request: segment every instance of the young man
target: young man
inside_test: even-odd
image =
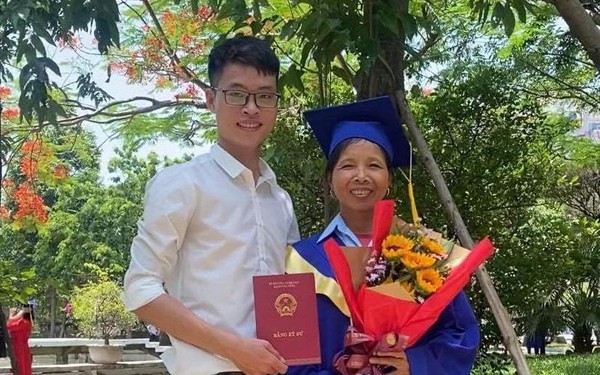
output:
[[[147,185],[144,210],[131,251],[131,263],[125,277],[125,297],[129,308],[145,321],[154,325],[171,336],[174,348],[162,356],[170,373],[178,375],[206,375],[239,371],[251,375],[286,373],[287,367],[284,361],[268,342],[256,339],[252,279],[254,275],[283,273],[286,246],[300,239],[290,196],[277,185],[273,172],[260,157],[261,145],[273,130],[277,114],[279,61],[266,42],[253,37],[237,37],[229,40],[211,50],[208,67],[211,89],[206,91],[207,106],[216,116],[218,141],[209,152],[186,163],[166,168],[156,175]]]

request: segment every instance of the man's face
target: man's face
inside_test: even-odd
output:
[[[246,105],[238,105],[228,104],[225,97],[226,93],[221,90],[238,90],[253,93],[273,94],[277,92],[275,75],[263,75],[254,67],[235,64],[229,64],[224,68],[216,86],[216,90],[210,90],[206,91],[207,106],[216,116],[218,135],[218,143],[226,150],[234,155],[240,152],[253,152],[259,149],[261,145],[273,130],[276,121],[277,107],[271,108],[257,107],[255,96],[249,96]]]

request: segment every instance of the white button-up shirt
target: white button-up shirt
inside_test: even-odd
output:
[[[208,153],[182,164],[165,168],[147,183],[143,216],[138,224],[138,232],[131,247],[131,262],[125,277],[125,298],[128,309],[134,310],[147,304],[167,291],[209,324],[221,329],[235,332],[245,338],[256,338],[252,276],[284,273],[286,246],[299,240],[299,234],[291,200],[287,192],[278,186],[273,172],[264,161],[260,161],[260,176],[255,185],[253,173],[219,146],[215,144]],[[163,355],[164,364],[173,375],[193,375],[213,374],[224,371],[239,371],[230,361],[176,339],[172,338],[173,348]]]

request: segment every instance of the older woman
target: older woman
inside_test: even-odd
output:
[[[342,246],[370,246],[374,204],[385,197],[392,182],[392,168],[408,165],[410,151],[394,106],[389,97],[381,97],[344,105],[308,111],[305,116],[327,158],[326,174],[331,193],[339,202],[339,213],[322,232],[294,244],[288,255],[286,269],[288,273],[314,272],[316,282],[322,362],[318,365],[290,367],[288,374],[331,374],[337,372],[334,366],[334,356],[344,349],[344,336],[350,324],[348,309],[322,244],[329,238],[333,238]],[[414,345],[404,351],[377,353],[369,359],[372,364],[384,365],[395,375],[468,375],[474,362],[479,340],[479,329],[471,307],[465,295],[461,292],[443,312],[433,327]]]

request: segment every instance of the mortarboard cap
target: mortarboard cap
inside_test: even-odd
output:
[[[384,96],[341,105],[321,108],[304,112],[305,118],[311,128],[327,159],[339,144],[346,139],[355,138],[360,138],[368,140],[379,145],[388,156],[393,167],[402,167],[410,165],[410,147],[402,128],[400,119],[390,97]]]

